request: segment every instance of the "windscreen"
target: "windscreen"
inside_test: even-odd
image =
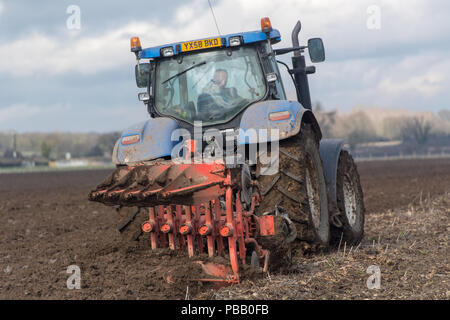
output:
[[[249,104],[261,100],[266,94],[266,84],[257,52],[255,47],[241,47],[237,49],[229,50],[223,49],[186,55],[181,55],[159,61],[156,68],[155,106],[159,113],[181,119],[188,122],[201,121],[203,125],[208,125],[226,122],[230,120]]]

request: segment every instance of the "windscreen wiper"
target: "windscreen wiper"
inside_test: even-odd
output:
[[[198,66],[206,64],[206,61],[202,61],[202,62],[195,64],[180,72],[174,75],[162,82],[162,84],[163,84],[183,74],[194,68],[198,67]]]

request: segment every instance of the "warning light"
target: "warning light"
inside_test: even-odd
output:
[[[122,137],[121,142],[122,145],[128,145],[138,143],[140,141],[140,137],[139,134],[133,134],[135,135],[130,135]]]
[[[285,120],[290,118],[291,116],[290,112],[288,111],[283,111],[279,112],[271,113],[269,115],[269,120],[274,121]]]
[[[265,17],[261,18],[261,28],[262,32],[267,33],[268,33],[272,31],[272,26],[269,18],[268,17]]]
[[[131,51],[136,53],[137,52],[141,51],[142,49],[139,37],[132,37],[130,40]]]

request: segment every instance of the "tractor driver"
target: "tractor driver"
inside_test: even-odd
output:
[[[214,74],[213,79],[203,88],[203,93],[209,94],[214,97],[217,104],[226,108],[230,108],[234,106],[234,101],[243,99],[237,94],[237,89],[233,87],[231,88],[226,87],[228,78],[228,72],[224,69],[217,69]]]

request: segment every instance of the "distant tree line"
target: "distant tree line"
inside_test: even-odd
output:
[[[110,157],[115,144],[121,135],[120,132],[102,133],[7,133],[0,133],[0,157],[11,153],[14,148],[14,134],[16,137],[16,150],[26,157],[39,156],[49,159],[64,159],[69,152],[72,158],[93,157]]]
[[[400,140],[414,144],[419,147],[424,145],[433,137],[439,137],[446,136],[450,138],[450,110],[441,110],[437,114],[427,113],[399,113],[392,112],[392,116],[388,113],[382,116],[374,109],[366,109],[361,108],[346,114],[337,112],[336,110],[326,111],[319,101],[313,107],[313,111],[320,125],[323,136],[327,138],[336,137],[340,137],[345,139],[352,151],[360,144],[371,142],[396,140]]]
[[[324,138],[337,137],[344,138],[353,151],[360,144],[381,141],[399,140],[420,146],[424,145],[433,137],[450,137],[450,110],[441,110],[437,114],[427,113],[397,113],[381,115],[378,110],[361,108],[348,113],[339,112],[335,110],[327,111],[319,101],[313,107],[314,113],[319,122]],[[40,156],[47,159],[64,159],[68,152],[72,158],[89,157],[110,157],[115,144],[120,136],[120,132],[102,133],[24,133],[20,134],[0,132],[0,157],[10,157],[13,153],[15,144],[17,153],[26,157],[35,156]],[[14,135],[17,137],[14,145]]]

